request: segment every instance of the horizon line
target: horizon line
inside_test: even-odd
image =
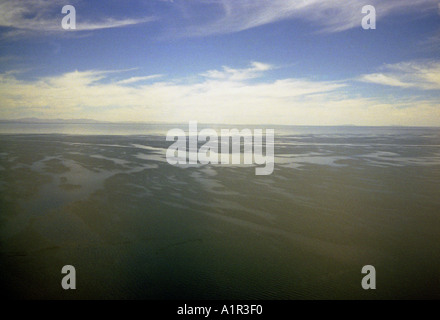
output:
[[[71,118],[67,119],[61,118],[52,119],[48,118],[42,118],[33,117],[29,118],[3,119],[0,118],[0,123],[18,123],[41,124],[143,124],[166,125],[178,125],[187,124],[187,121],[181,122],[149,121],[120,121],[100,120],[85,118]],[[319,124],[321,125],[313,124],[281,124],[261,123],[257,124],[253,123],[228,123],[200,122],[196,122],[203,125],[226,125],[231,126],[235,125],[240,126],[256,126],[260,125],[269,126],[267,125],[286,127],[292,126],[299,127],[391,127],[414,128],[440,128],[440,125],[436,126],[430,125],[395,125],[391,124],[387,125],[367,125],[345,124]]]

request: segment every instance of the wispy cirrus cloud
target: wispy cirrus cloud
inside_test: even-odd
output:
[[[320,32],[338,32],[343,31],[361,26],[363,15],[361,11],[364,5],[371,5],[375,6],[377,14],[379,20],[392,15],[407,12],[416,13],[422,15],[433,9],[437,11],[438,0],[389,0],[385,1],[377,0],[334,0],[330,1],[314,0],[231,0],[194,1],[176,0],[169,4],[181,9],[182,14],[187,18],[187,24],[180,28],[179,35],[184,36],[205,36],[215,34],[223,34],[237,32],[287,19],[296,19],[310,22],[315,25]],[[197,19],[198,7],[203,7],[206,12],[216,12],[205,19]]]
[[[144,17],[146,18],[134,19],[125,19],[105,18],[95,22],[80,22],[77,26],[76,30],[81,31],[88,31],[101,29],[105,29],[122,27],[150,22],[157,19],[153,17]]]
[[[57,76],[43,77],[36,80],[20,80],[15,72],[0,74],[0,118],[40,117],[45,118],[85,118],[112,121],[148,121],[181,122],[192,120],[210,123],[339,125],[343,124],[372,125],[440,125],[440,113],[438,101],[414,97],[409,99],[401,98],[388,102],[372,97],[364,97],[350,93],[351,88],[349,83],[337,81],[319,81],[300,78],[287,78],[275,80],[268,80],[263,76],[274,66],[259,62],[253,62],[246,68],[223,67],[222,69],[207,71],[197,76],[197,81],[186,82],[181,79],[155,79],[156,75],[149,75],[112,80],[115,76],[120,77],[127,72],[89,70],[65,73]],[[151,80],[143,83],[143,79]]]
[[[138,83],[143,81],[155,79],[163,77],[163,75],[161,74],[153,74],[155,75],[151,75],[139,77],[133,77],[126,79],[121,80],[116,83],[118,84],[129,84]]]
[[[382,68],[382,72],[367,74],[360,77],[359,80],[366,82],[389,86],[405,88],[415,88],[423,90],[440,90],[440,62],[436,61],[413,61],[409,62],[405,62],[387,65]]]
[[[364,5],[375,5],[379,22],[386,17],[401,13],[410,12],[414,15],[421,15],[438,10],[438,0],[334,0],[330,1],[314,0],[189,0],[160,1],[156,0],[148,4],[152,14],[133,17],[133,12],[142,12],[146,7],[145,3],[135,1],[128,6],[133,7],[128,17],[109,17],[94,11],[95,16],[87,18],[86,12],[77,15],[77,31],[87,31],[136,25],[159,20],[167,36],[190,37],[197,37],[238,32],[288,19],[295,19],[311,23],[316,31],[332,33],[344,31],[361,26],[363,15],[361,11]],[[60,10],[65,4],[71,4],[80,9],[85,0],[2,0],[0,4],[0,27],[8,27],[6,35],[11,37],[15,36],[45,32],[53,33],[63,31],[60,24],[62,16]]]
[[[50,1],[44,0],[2,0],[0,3],[0,27],[5,27],[8,29],[4,32],[4,36],[9,37],[47,33],[54,33],[64,31],[61,26],[61,22],[62,18],[61,9],[64,5],[81,5],[82,0],[54,0]],[[119,18],[104,16],[98,16],[88,20],[83,19],[84,14],[77,14],[76,31],[89,31],[101,29],[115,28],[122,27],[144,23],[156,20],[156,17],[150,16],[138,18]]]
[[[240,81],[260,77],[262,72],[267,71],[274,68],[269,64],[258,62],[252,62],[250,67],[242,69],[237,69],[231,68],[227,66],[223,66],[222,70],[210,70],[202,74],[202,76],[213,79],[224,80],[236,81]]]

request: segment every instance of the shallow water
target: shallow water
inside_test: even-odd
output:
[[[275,127],[275,169],[272,175],[256,176],[254,166],[230,166],[214,165],[176,168],[166,163],[165,152],[170,143],[165,141],[166,127],[120,129],[113,132],[126,135],[107,135],[95,128],[81,131],[82,135],[74,135],[66,125],[62,132],[41,128],[37,132],[56,132],[49,134],[37,134],[32,130],[27,134],[17,134],[4,127],[0,139],[0,274],[3,289],[9,296],[25,298],[259,299],[381,299],[440,298],[440,128]],[[64,291],[61,287],[61,267],[68,264],[75,266],[77,273],[77,291]],[[377,289],[366,291],[361,286],[363,265],[374,265],[377,273]]]

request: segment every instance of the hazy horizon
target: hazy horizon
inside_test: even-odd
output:
[[[185,125],[189,123],[185,122],[176,122],[154,121],[110,121],[91,119],[78,119],[74,118],[70,119],[56,118],[52,119],[36,118],[16,118],[14,119],[0,119],[0,122],[39,124],[41,125],[55,123],[64,124],[87,124],[91,125],[96,124],[130,124],[137,125],[135,124],[170,125]],[[237,123],[203,122],[199,122],[200,125],[217,125],[215,126],[224,125],[229,127],[232,126],[264,126],[287,127],[373,127],[391,127],[414,128],[439,128],[440,126],[421,125],[417,126],[411,125],[360,125],[350,124],[328,125],[310,125],[306,124],[296,125],[285,124],[263,123]]]

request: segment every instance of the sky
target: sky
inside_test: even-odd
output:
[[[47,119],[91,119],[116,122],[121,121],[182,123],[189,122],[240,124],[411,126],[440,126],[440,0],[114,0],[87,1],[83,0],[0,0],[0,119],[13,119],[33,117]],[[64,4],[74,6],[76,13],[76,29],[64,30],[62,26]],[[366,14],[361,12],[364,5],[373,5],[376,11],[376,29],[363,29],[361,23]]]

